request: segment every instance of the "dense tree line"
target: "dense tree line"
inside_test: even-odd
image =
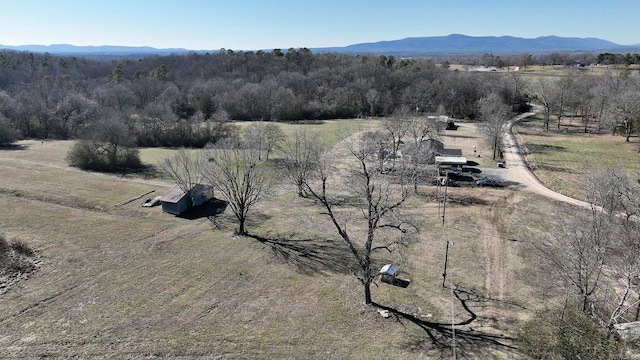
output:
[[[607,52],[598,54],[587,52],[560,52],[557,51],[543,54],[534,54],[527,52],[519,54],[500,54],[486,53],[481,55],[477,55],[464,57],[459,56],[442,59],[448,63],[456,63],[475,66],[481,66],[502,68],[507,67],[519,67],[526,68],[533,65],[546,66],[577,64],[583,66],[595,64],[598,65],[622,65],[627,66],[636,64],[640,64],[640,54],[636,53],[611,53]]]
[[[389,116],[402,107],[418,114],[438,113],[457,118],[476,119],[482,117],[479,100],[496,93],[514,112],[525,111],[531,98],[543,105],[547,119],[568,116],[581,118],[586,129],[590,123],[597,123],[598,129],[614,130],[622,127],[628,137],[637,127],[636,109],[631,106],[621,106],[625,98],[633,99],[638,92],[637,84],[624,74],[599,81],[573,70],[550,79],[527,83],[516,73],[483,73],[453,70],[427,59],[397,59],[392,56],[317,54],[303,48],[265,52],[238,52],[222,49],[218,52],[106,60],[11,51],[0,51],[0,143],[6,144],[21,138],[78,138],[91,141],[104,150],[104,133],[107,123],[117,123],[117,129],[129,136],[118,139],[127,146],[203,147],[207,144],[238,136],[238,129],[230,124],[231,120],[289,121],[378,116]],[[523,54],[510,59],[525,65],[546,62],[540,55]],[[491,66],[509,59],[486,54],[475,59]],[[566,60],[560,53],[547,54],[550,65]]]
[[[224,49],[216,53],[161,56],[103,61],[85,58],[7,51],[0,52],[0,116],[25,138],[67,138],[86,137],[102,119],[115,117],[124,124],[140,146],[182,146],[201,147],[208,143],[233,134],[233,130],[222,125],[229,120],[293,121],[311,119],[350,118],[387,115],[403,104],[421,112],[435,112],[439,109],[449,115],[460,118],[473,118],[477,115],[476,102],[488,90],[506,92],[499,77],[494,74],[472,74],[447,70],[428,60],[395,59],[391,56],[359,56],[330,54],[313,54],[307,49],[274,50],[270,52],[235,52]]]

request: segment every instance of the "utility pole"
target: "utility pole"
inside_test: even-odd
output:
[[[445,256],[444,270],[443,273],[443,281],[442,286],[445,287],[446,276],[447,274],[448,256],[449,248],[450,244],[452,247],[453,243],[453,242],[447,240]]]
[[[447,198],[448,180],[448,172],[446,172],[445,183],[445,188],[443,201],[442,220],[442,224],[444,227],[445,222],[445,218],[446,204]]]

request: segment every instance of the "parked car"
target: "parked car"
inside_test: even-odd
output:
[[[462,173],[462,169],[457,167],[453,167],[455,168],[448,168],[447,171],[449,174],[456,175],[461,175]]]
[[[482,178],[484,179],[480,179],[476,180],[476,184],[480,186],[501,186],[501,184],[499,180],[488,178]]]

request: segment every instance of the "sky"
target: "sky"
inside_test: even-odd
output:
[[[93,45],[148,46],[159,48],[183,48],[191,50],[217,50],[222,48],[236,50],[263,50],[297,48],[341,47],[353,44],[418,37],[443,36],[451,34],[462,34],[472,36],[513,36],[527,38],[552,35],[565,37],[598,38],[622,45],[640,44],[640,0],[541,0],[529,1],[507,0],[200,0],[0,0],[0,45],[36,45],[69,44],[79,46]]]

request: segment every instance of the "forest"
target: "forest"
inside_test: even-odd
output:
[[[238,52],[223,49],[214,53],[142,57],[137,59],[102,59],[11,51],[0,51],[0,145],[9,144],[20,138],[43,139],[81,139],[110,144],[110,151],[140,147],[203,147],[226,138],[238,137],[238,129],[230,122],[248,120],[274,122],[310,121],[388,116],[401,107],[408,108],[417,115],[434,114],[472,120],[479,119],[479,100],[495,93],[515,112],[526,111],[532,100],[543,105],[547,130],[550,117],[572,116],[581,119],[586,128],[596,122],[598,129],[615,131],[621,125],[627,137],[636,131],[637,122],[634,110],[618,104],[617,99],[626,99],[638,93],[638,83],[629,77],[630,69],[601,81],[569,66],[560,66],[567,70],[552,76],[525,77],[522,71],[473,72],[460,68],[452,69],[448,60],[438,64],[429,59],[397,59],[392,56],[354,55],[327,53],[314,54],[306,48],[268,51]],[[473,59],[456,59],[467,64],[502,67],[509,63],[524,67],[535,64],[562,64],[570,60],[569,54],[554,53],[536,57],[528,55],[501,58],[488,53]],[[630,66],[636,55],[601,54],[597,56],[582,54],[576,58],[607,64],[618,61]],[[127,167],[136,166],[135,158]]]

